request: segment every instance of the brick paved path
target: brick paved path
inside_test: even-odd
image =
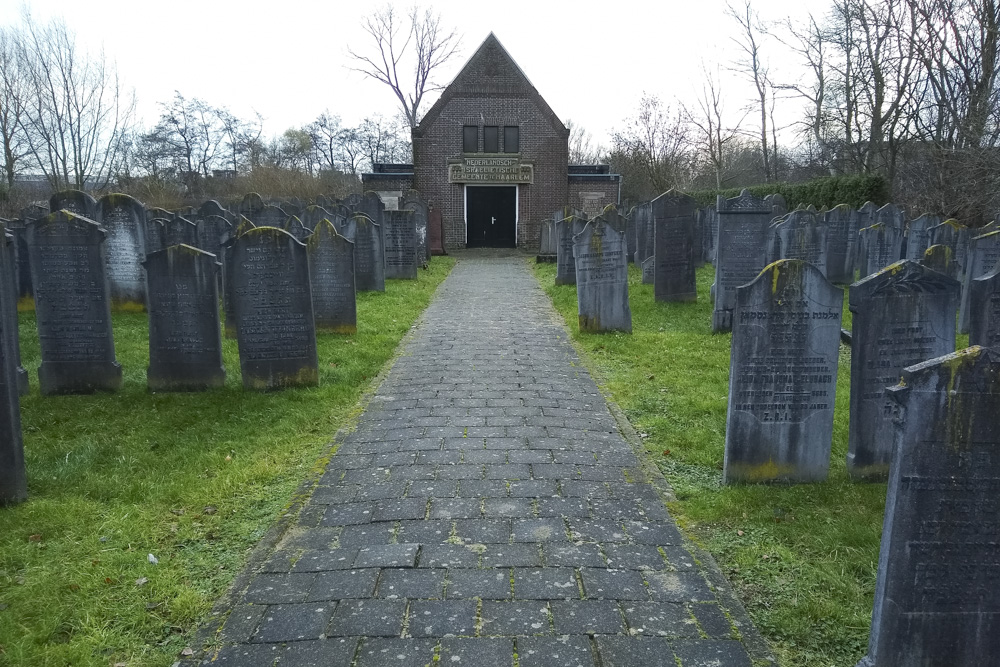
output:
[[[208,656],[203,664],[252,665],[421,666],[431,664],[491,667],[750,666],[751,661],[731,618],[743,618],[739,609],[727,615],[690,552],[586,370],[581,367],[549,302],[522,259],[466,256],[447,279],[352,434],[346,437],[298,518],[245,591],[221,631],[222,648]],[[755,631],[741,624],[743,637]]]

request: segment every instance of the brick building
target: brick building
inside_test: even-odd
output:
[[[595,213],[610,203],[618,203],[621,178],[602,165],[568,165],[568,129],[553,112],[492,32],[412,132],[414,165],[375,165],[374,173],[362,175],[365,189],[391,193],[413,187],[435,208],[441,211],[446,247],[512,247],[537,248],[541,223],[566,205]]]

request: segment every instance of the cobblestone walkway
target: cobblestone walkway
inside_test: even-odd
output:
[[[754,632],[728,600],[725,585],[698,566],[587,371],[580,366],[549,301],[520,257],[496,258],[465,256],[449,276],[352,434],[346,437],[309,500],[268,561],[252,578],[221,630],[223,645],[202,664],[240,665],[423,666],[429,664],[501,667],[750,666],[748,634]]]

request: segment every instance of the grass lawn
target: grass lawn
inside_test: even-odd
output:
[[[736,589],[759,629],[771,643],[782,664],[791,667],[824,667],[853,665],[866,653],[886,492],[886,485],[850,483],[846,470],[850,361],[850,349],[841,345],[830,477],[825,483],[793,486],[764,485],[727,487],[721,486],[731,334],[712,334],[710,288],[715,270],[707,265],[698,271],[698,303],[689,304],[655,304],[652,285],[641,285],[641,273],[634,265],[629,267],[629,288],[634,334],[581,334],[578,328],[575,286],[554,286],[555,264],[535,265],[535,273],[565,320],[602,388],[617,402],[645,441],[647,449],[673,487],[676,497],[670,508],[688,535],[713,555]],[[851,329],[845,296],[843,327]]]
[[[297,485],[324,464],[331,436],[357,414],[359,401],[455,262],[440,256],[414,281],[387,281],[387,292],[358,294],[358,334],[352,335],[319,334],[320,387],[268,393],[247,392],[242,389],[236,340],[225,340],[226,388],[197,394],[149,394],[144,375],[149,358],[146,314],[120,312],[113,317],[117,357],[124,369],[124,388],[118,393],[87,396],[43,397],[38,394],[37,369],[40,362],[34,313],[20,313],[21,352],[33,389],[21,402],[30,501],[0,511],[0,665],[65,666],[170,665],[191,638],[191,632],[241,569],[250,550],[290,503]]]

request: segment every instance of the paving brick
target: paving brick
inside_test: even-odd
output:
[[[372,514],[372,521],[391,521],[424,519],[427,511],[428,499],[424,497],[377,501]]]
[[[357,667],[425,667],[433,663],[436,643],[434,640],[405,638],[369,638],[363,642],[358,653]],[[337,665],[349,665],[349,662],[340,663],[330,662],[327,667],[333,667]]]
[[[409,599],[420,598],[429,599],[442,598],[444,594],[444,585],[446,573],[446,569],[419,569],[406,568],[402,569],[383,569],[378,579],[377,597],[391,599]]]
[[[339,637],[341,638],[322,639],[313,641],[298,641],[287,644],[278,650],[279,663],[280,667],[327,667],[331,665],[348,665],[353,658],[358,644],[358,638]]]
[[[661,546],[666,545],[677,545],[682,543],[682,539],[678,529],[673,523],[660,522],[626,521],[626,528],[631,539],[636,543]]]
[[[718,639],[730,639],[734,634],[734,630],[729,620],[717,604],[709,603],[703,603],[699,604],[690,604],[689,608],[697,620],[698,624],[702,631],[710,637]]]
[[[628,538],[621,521],[606,519],[578,519],[570,518],[569,523],[572,539],[578,541],[608,543],[625,542]]]
[[[438,480],[434,481],[412,481],[407,489],[407,496],[411,498],[451,498],[457,495],[458,482],[454,480]]]
[[[403,620],[407,602],[400,600],[369,600],[348,600],[339,602],[327,630],[327,635],[332,637],[351,636],[388,637],[399,636],[402,630]]]
[[[602,557],[599,547],[595,544],[570,544],[550,543],[543,546],[544,561],[546,566],[581,567],[596,567],[601,568],[606,567],[606,562]]]
[[[475,634],[476,619],[478,603],[473,600],[466,601],[460,600],[437,601],[433,600],[418,600],[412,602],[410,606],[408,632],[412,637],[437,637],[471,635]]]
[[[327,601],[354,598],[364,598],[373,596],[379,570],[374,568],[344,570],[325,572],[318,574],[308,594],[307,601]]]
[[[433,500],[431,506],[429,515],[431,519],[444,519],[448,520],[459,519],[478,518],[481,514],[481,501],[477,498],[443,498]]]
[[[671,602],[696,602],[715,601],[715,597],[702,576],[696,573],[651,572],[646,574],[650,592],[653,600]]]
[[[533,503],[531,499],[521,498],[485,498],[483,505],[483,513],[486,518],[517,518],[534,517]]]
[[[498,480],[461,480],[458,495],[464,498],[505,498],[508,494],[507,485],[504,481]]]
[[[294,572],[313,572],[348,569],[352,567],[357,553],[357,548],[344,548],[328,550],[309,550],[302,553],[292,568]]]
[[[550,603],[555,633],[560,634],[619,634],[625,631],[625,624],[617,602],[613,600],[558,600]]]
[[[452,569],[448,571],[447,599],[461,599],[478,598],[496,600],[502,600],[511,598],[511,576],[508,569]]]
[[[539,545],[531,543],[523,543],[519,544],[488,544],[482,558],[482,564],[484,568],[506,567],[540,567],[542,563]]]
[[[597,637],[597,644],[603,667],[677,667],[673,651],[667,640],[656,638],[640,638],[609,636]],[[719,667],[729,667],[720,665]]]
[[[360,524],[367,523],[371,520],[371,516],[373,508],[373,503],[369,502],[363,503],[355,503],[339,505],[332,505],[328,506],[323,516],[321,523],[325,526],[339,526]]]
[[[344,526],[338,538],[337,544],[340,548],[345,549],[376,545],[386,545],[396,540],[396,522],[379,522],[363,524]]]
[[[562,518],[541,518],[539,519],[513,519],[512,524],[512,542],[563,542],[568,541],[566,526]]]
[[[752,662],[746,651],[739,641],[716,641],[704,640],[700,641],[684,640],[673,642],[673,648],[683,667],[714,667],[718,666],[733,667],[752,667]]]
[[[581,572],[586,598],[602,598],[624,600],[637,600],[642,601],[649,600],[649,595],[643,582],[643,578],[638,571],[595,568],[582,568]]]
[[[419,568],[476,568],[480,559],[479,550],[467,546],[448,544],[441,545],[424,545],[421,550],[419,562]]]
[[[571,568],[546,567],[544,568],[514,568],[514,594],[516,599],[534,599],[543,600],[566,599],[580,599],[580,594],[575,571]]]
[[[624,602],[623,607],[625,615],[631,633],[635,635],[675,637],[699,637],[698,627],[694,618],[686,606],[678,603],[656,602]]]
[[[481,635],[486,636],[526,636],[551,634],[549,622],[549,615],[546,602],[540,601],[495,602],[483,600],[481,614],[482,622]]]
[[[330,620],[333,610],[337,603],[308,603],[306,604],[285,604],[268,607],[261,620],[259,625],[252,638],[253,642],[264,643],[298,641],[320,638]]]
[[[364,568],[411,567],[415,565],[419,544],[409,543],[361,547],[355,560],[354,568]]]
[[[473,665],[477,667],[512,667],[514,650],[513,640],[500,638],[480,639],[454,638],[456,639],[442,639],[440,652],[441,660],[439,664],[444,665]]]
[[[541,498],[537,501],[538,515],[542,517],[587,518],[590,514],[589,504],[587,498],[553,498]]]
[[[511,482],[509,488],[510,497],[531,498],[546,498],[558,495],[558,484],[556,480],[517,480]]]
[[[452,531],[452,521],[430,519],[432,520],[417,520],[400,522],[396,538],[401,542],[427,544],[444,543],[449,539]]]
[[[565,635],[558,637],[520,637],[516,639],[517,650],[520,667],[594,667],[595,664],[590,641],[586,636],[571,636]]]
[[[232,667],[272,667],[277,657],[277,647],[260,644],[242,644],[235,646],[226,646],[221,648],[218,653],[207,658],[201,663],[202,667],[215,667],[219,666]]]
[[[221,639],[226,642],[248,642],[268,608],[266,605],[240,604],[233,608],[226,620],[221,631]]]
[[[497,544],[506,544],[510,542],[511,534],[511,519],[477,519],[475,520],[459,520],[455,521],[456,532],[460,540],[464,543]]]
[[[244,601],[253,604],[274,604],[298,602],[302,602],[306,600],[308,593],[317,575],[310,573],[292,573],[290,574],[261,574],[253,579],[244,597]]]
[[[608,567],[619,569],[638,569],[663,570],[667,568],[667,564],[656,546],[648,545],[622,544],[608,544],[603,547],[608,563]]]

